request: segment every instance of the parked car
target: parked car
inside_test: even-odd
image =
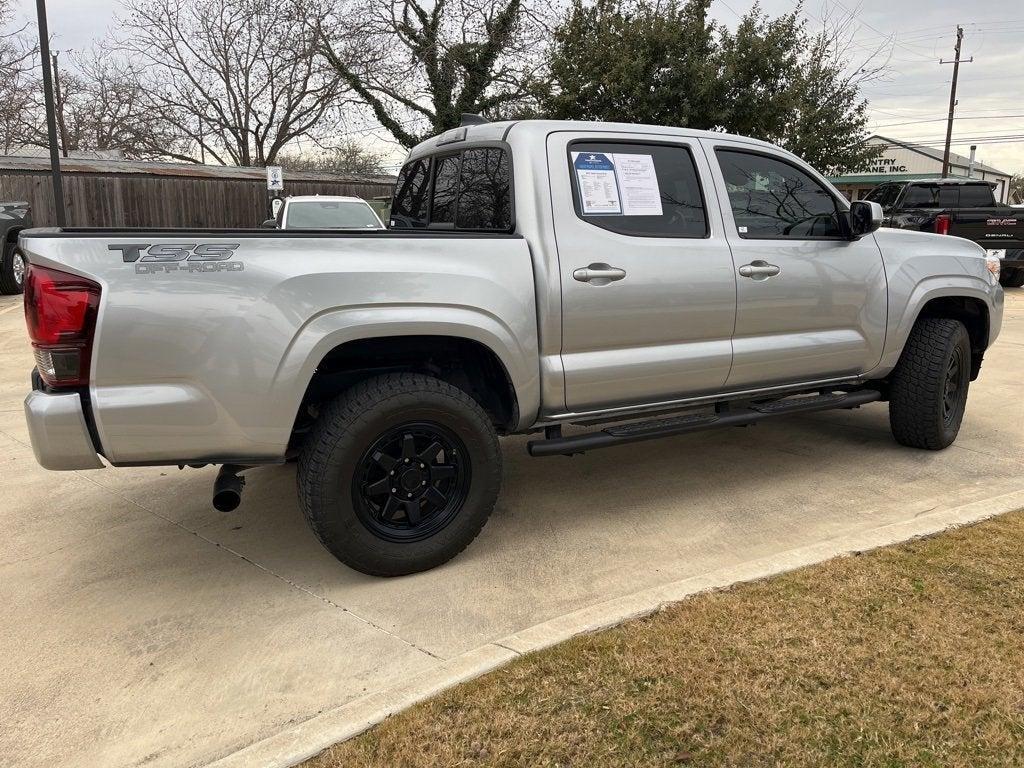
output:
[[[0,294],[21,294],[25,271],[25,263],[23,255],[16,250],[18,234],[24,229],[32,226],[30,204],[26,202],[0,202]]]
[[[1001,283],[1007,287],[1024,287],[1024,210],[996,202],[992,182],[959,178],[947,178],[885,183],[874,189],[865,199],[880,203],[884,213],[884,226],[930,232],[961,237],[977,243],[1001,261]]]
[[[569,455],[608,446],[887,400],[892,433],[900,444],[934,451],[952,444],[961,425],[969,388],[1000,328],[1004,296],[996,276],[999,262],[970,241],[919,232],[879,229],[883,211],[874,201],[849,204],[816,170],[777,146],[738,136],[666,127],[586,122],[514,121],[454,128],[413,148],[397,179],[389,230],[341,232],[51,229],[23,232],[20,245],[28,255],[27,320],[38,367],[24,408],[36,458],[46,468],[65,470],[113,466],[219,464],[213,506],[229,511],[239,504],[244,468],[297,458],[298,502],[316,536],[338,559],[365,573],[389,576],[429,569],[454,557],[476,537],[493,509],[503,476],[497,436],[531,432],[533,456]],[[622,453],[622,483],[629,483],[628,453]],[[565,424],[583,424],[584,430],[563,434]]]
[[[372,207],[363,199],[356,197],[314,195],[286,197],[275,218],[266,220],[262,225],[267,228],[294,229],[354,229],[358,230],[373,229],[384,229],[384,224]]]

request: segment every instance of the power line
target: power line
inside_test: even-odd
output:
[[[936,122],[941,122],[947,120],[984,120],[1014,118],[1024,118],[1024,113],[1020,114],[1009,114],[980,116],[964,115],[953,117],[945,117],[930,119],[924,119],[908,121],[896,123],[880,124],[873,127],[877,128],[882,128]]]

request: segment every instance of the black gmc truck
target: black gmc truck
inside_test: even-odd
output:
[[[0,202],[0,294],[21,294],[25,270],[24,257],[16,250],[18,233],[24,229],[32,227],[30,205],[26,202]]]
[[[883,226],[952,235],[973,241],[1002,260],[1000,281],[1004,287],[1024,287],[1024,210],[995,202],[994,184],[986,181],[960,178],[914,180],[885,183],[873,189],[865,199],[879,203],[884,213]]]

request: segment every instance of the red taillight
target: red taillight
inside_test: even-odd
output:
[[[950,216],[947,214],[939,214],[935,220],[935,233],[942,235],[948,235],[950,226]]]
[[[85,386],[88,382],[93,338],[101,290],[99,285],[85,278],[56,270],[28,264],[24,282],[24,301],[26,320],[40,375],[47,385],[55,387]]]

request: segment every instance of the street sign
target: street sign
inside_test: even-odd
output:
[[[283,168],[279,166],[267,166],[266,170],[267,174],[267,184],[268,190],[275,191],[284,190]]]

